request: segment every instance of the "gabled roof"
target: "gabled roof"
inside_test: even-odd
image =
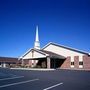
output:
[[[44,52],[50,56],[48,57],[55,58],[65,59],[67,57],[65,57],[61,55],[59,55],[55,53],[48,51],[42,50],[40,51]]]
[[[21,58],[28,54],[29,52],[34,50],[35,51],[40,53],[44,55],[45,55],[47,54],[37,49],[33,48],[32,48],[30,49],[19,58]]]
[[[26,50],[28,51],[26,52],[17,59],[19,60],[24,56],[29,53],[32,48],[28,49],[30,50]]]
[[[84,51],[83,51],[73,48],[62,45],[61,45],[54,43],[51,42],[49,43],[41,49],[43,50],[50,45],[52,45],[60,47],[73,51],[80,53],[89,55],[89,53]]]
[[[30,52],[33,51],[35,51],[41,54],[47,56],[45,57],[49,56],[51,58],[56,58],[65,59],[65,57],[54,53],[49,51],[42,50],[36,49],[32,48],[34,49],[27,50],[29,51],[25,53],[22,57],[22,58]]]
[[[83,54],[89,55],[89,53],[84,51],[83,51],[73,48],[62,45],[61,45],[54,43],[51,42],[49,43],[41,49],[39,49],[41,50],[32,48],[30,49],[20,57],[19,58],[19,59],[23,57],[29,53],[29,52],[33,50],[46,56],[55,57],[59,57],[64,59],[65,57],[57,54],[49,51],[45,51],[44,49],[50,45],[54,45],[55,46],[60,47],[73,51]]]

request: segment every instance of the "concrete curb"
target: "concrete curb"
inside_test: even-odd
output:
[[[56,69],[48,69],[36,68],[11,68],[9,69],[21,70],[27,70],[40,71],[52,71]]]

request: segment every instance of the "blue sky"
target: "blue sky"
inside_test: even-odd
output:
[[[17,57],[18,57],[27,51],[28,49],[33,48],[34,44],[35,36],[35,29],[37,24],[39,27],[39,32],[41,48],[49,42],[54,42],[63,45],[75,48],[89,52],[90,52],[90,0],[0,0],[0,56]]]

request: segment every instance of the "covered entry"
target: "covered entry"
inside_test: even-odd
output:
[[[48,67],[52,68],[57,69],[55,68],[60,68],[61,67],[65,60],[65,59],[54,58],[50,58],[50,66]],[[48,66],[48,63],[47,58],[40,58],[42,59],[38,59],[38,63],[36,64],[36,68],[48,68],[47,64]]]
[[[60,68],[63,63],[64,63],[65,59],[53,58],[51,58],[51,68],[56,68],[54,69],[59,68]]]
[[[44,68],[58,68],[62,65],[65,60],[65,57],[51,52],[43,50],[32,49],[22,57],[22,64],[24,64],[28,59],[29,63],[27,63],[31,65],[31,67],[34,67],[39,68],[37,67]]]

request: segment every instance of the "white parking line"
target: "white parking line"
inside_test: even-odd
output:
[[[5,80],[14,79],[19,78],[23,78],[25,76],[20,76],[16,77],[6,78],[0,79],[0,81]]]
[[[0,88],[2,88],[10,86],[22,84],[35,81],[40,80],[38,79],[31,79],[33,80],[29,80],[20,82],[9,84],[0,86]]]
[[[64,83],[59,83],[57,84],[44,89],[42,90],[49,90],[53,88],[63,84]]]

